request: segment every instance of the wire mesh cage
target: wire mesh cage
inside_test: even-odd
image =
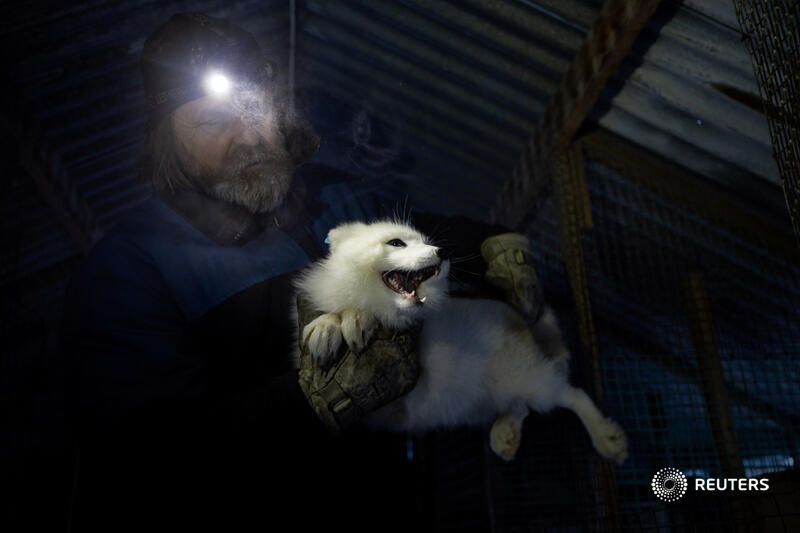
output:
[[[774,158],[778,166],[786,201],[792,220],[796,237],[800,241],[800,60],[800,0],[773,0],[769,1],[735,0],[734,5],[744,40],[752,61],[765,115],[767,116]]]
[[[718,225],[605,166],[589,159],[585,160],[585,199],[590,206],[591,228],[579,236],[597,349],[597,369],[605,412],[627,429],[631,455],[624,465],[614,468],[598,467],[597,455],[576,417],[565,411],[530,416],[524,425],[521,450],[514,461],[505,463],[488,450],[486,431],[443,432],[425,442],[434,470],[436,530],[445,531],[725,530],[790,531],[800,525],[800,386],[800,310],[797,305],[800,280],[798,264],[740,238],[735,231]],[[591,391],[593,378],[581,361],[592,354],[582,349],[568,259],[564,253],[557,194],[538,207],[538,215],[527,227],[535,252],[540,278],[572,351],[574,381]],[[664,503],[651,490],[652,475],[666,466],[680,469],[692,487],[696,479],[766,478],[771,487],[767,492],[703,492],[690,489],[680,501]]]

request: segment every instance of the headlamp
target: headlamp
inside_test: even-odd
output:
[[[204,97],[225,101],[235,98],[240,89],[248,90],[252,86],[255,91],[267,86],[274,78],[274,65],[264,56],[253,35],[223,19],[214,18],[201,13],[178,13],[152,33],[144,43],[141,63],[148,109],[148,129],[152,130],[167,115],[185,103]]]
[[[212,71],[207,73],[204,79],[204,88],[208,94],[219,98],[227,96],[230,92],[232,84],[229,78],[224,74],[218,71]]]

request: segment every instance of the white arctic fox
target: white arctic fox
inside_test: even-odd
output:
[[[499,300],[449,298],[446,291],[449,262],[440,260],[439,249],[408,225],[390,222],[347,223],[329,231],[330,255],[305,271],[295,284],[323,314],[305,326],[301,338],[319,365],[335,354],[343,337],[352,350],[361,351],[377,322],[391,329],[404,329],[419,319],[423,321],[419,342],[421,373],[416,386],[405,396],[368,415],[364,422],[375,428],[417,432],[442,427],[493,424],[489,438],[494,453],[507,460],[513,459],[520,442],[521,426],[530,409],[543,413],[560,406],[574,411],[588,431],[599,454],[620,464],[628,457],[625,432],[614,422],[602,414],[583,390],[570,386],[567,374],[569,354],[564,345],[553,311],[547,308],[532,330],[515,310]]]

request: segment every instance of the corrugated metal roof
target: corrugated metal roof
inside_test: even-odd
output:
[[[481,216],[499,184],[507,178],[522,145],[547,103],[599,9],[600,2],[452,2],[415,0],[373,3],[310,0],[301,19],[298,60],[301,83],[317,84],[433,149],[430,155],[444,161],[454,176],[425,175],[412,195],[422,206],[444,195],[460,206],[463,198],[451,196],[452,177],[474,184],[463,194],[473,216]],[[783,202],[764,116],[736,94],[758,99],[750,62],[737,30],[732,5],[724,0],[700,2],[663,2],[590,115],[602,126],[698,173],[769,209],[778,209]],[[477,205],[465,196],[477,193],[481,199]]]
[[[414,153],[416,180],[405,192],[413,204],[423,208],[462,212],[482,219],[499,184],[508,176],[523,143],[560,81],[598,9],[600,2],[507,2],[407,0],[394,2],[334,2],[311,0],[306,3],[299,28],[298,47],[299,84],[317,85],[356,108],[367,110],[373,118],[405,133],[396,148]]]
[[[385,2],[309,0],[297,3],[296,84],[327,93],[326,107],[312,117],[327,136],[321,160],[386,179],[381,184],[414,206],[483,217],[580,44],[603,2],[598,0],[482,1],[393,0]],[[138,152],[144,133],[143,97],[137,61],[145,36],[174,12],[196,10],[227,17],[256,34],[260,43],[277,59],[282,75],[288,71],[290,1],[207,2],[89,2],[80,4],[14,3],[5,5],[0,30],[7,76],[14,90],[5,96],[5,120],[65,196],[65,209],[90,231],[101,230],[146,194],[146,188],[135,181]],[[746,51],[740,42],[732,7],[727,0],[665,0],[591,114],[599,124],[760,204],[773,207],[782,203],[764,117],[745,100],[757,93]],[[364,124],[388,132],[381,141],[364,135]],[[50,249],[53,232],[33,248]],[[378,152],[384,164],[378,170],[373,159]],[[52,262],[57,263],[61,253],[53,247]],[[339,133],[351,129],[343,141]]]
[[[773,160],[766,120],[762,114],[740,98],[736,99],[729,95],[750,95],[752,100],[759,101],[758,92],[749,58],[736,24],[732,2],[709,0],[680,6],[669,2],[663,3],[642,34],[615,77],[611,80],[591,116],[602,126],[673,161],[679,162],[701,175],[763,205],[779,208],[782,203],[777,167]]]

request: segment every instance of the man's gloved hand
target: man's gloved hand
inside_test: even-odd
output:
[[[505,291],[508,302],[521,313],[532,318],[536,318],[543,307],[543,300],[541,288],[538,277],[533,264],[529,241],[524,235],[516,233],[504,233],[487,238],[481,245],[481,254],[488,267],[485,278],[489,283]]]
[[[338,433],[357,422],[366,415],[410,391],[416,383],[420,370],[417,347],[420,325],[400,333],[377,326],[367,346],[357,353],[348,348],[347,343],[342,343],[331,364],[325,367],[316,364],[307,346],[300,340],[299,383],[311,406],[329,430]],[[299,331],[321,314],[300,294],[297,298]]]

